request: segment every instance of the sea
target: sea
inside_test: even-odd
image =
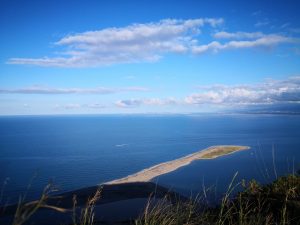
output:
[[[255,179],[261,183],[268,183],[283,175],[300,172],[300,115],[222,114],[157,115],[148,115],[82,115],[32,116],[0,116],[0,204],[14,204],[22,196],[29,200],[37,198],[47,184],[52,183],[59,193],[82,188],[99,184],[126,176],[157,164],[179,158],[214,145],[244,145],[251,146],[250,150],[238,152],[215,159],[199,160],[170,173],[154,178],[154,182],[186,195],[213,193],[216,198],[227,189],[232,180],[236,185],[243,180]]]

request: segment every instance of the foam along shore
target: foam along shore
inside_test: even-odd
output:
[[[120,179],[114,180],[104,184],[116,184],[136,182],[148,182],[157,176],[171,172],[189,164],[195,160],[206,159],[212,159],[233,153],[239,151],[250,149],[250,147],[246,146],[223,145],[221,146],[212,146],[206,149],[193,153],[181,158],[166,162],[148,168],[136,173]]]

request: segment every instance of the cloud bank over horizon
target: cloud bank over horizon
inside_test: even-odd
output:
[[[222,111],[237,111],[241,110],[254,112],[262,109],[266,112],[277,111],[291,111],[300,112],[300,76],[292,76],[285,79],[266,79],[262,82],[253,84],[229,85],[220,84],[202,85],[194,86],[194,91],[188,94],[178,97],[171,96],[161,97],[156,97],[156,90],[148,87],[132,86],[115,88],[107,87],[85,88],[59,88],[43,86],[34,86],[22,88],[8,89],[0,89],[0,95],[12,96],[13,95],[39,95],[43,96],[68,95],[82,96],[87,96],[83,98],[88,102],[76,102],[77,97],[72,98],[72,102],[66,103],[61,103],[58,101],[54,107],[56,110],[61,109],[70,110],[95,109],[110,109],[117,108],[127,110],[132,110],[145,107],[151,107],[154,109],[175,108],[179,106],[188,110],[194,109],[203,109],[203,107],[216,108]],[[97,101],[97,98],[91,98],[88,96],[116,95],[115,99],[124,94],[133,92],[140,93],[147,93],[147,97],[122,99],[107,101]],[[28,109],[29,105],[24,103]]]
[[[117,107],[125,108],[138,107],[142,105],[192,105],[196,106],[215,105],[219,107],[224,107],[227,109],[232,110],[244,108],[254,109],[254,107],[263,106],[267,111],[268,107],[271,109],[284,105],[296,109],[300,113],[300,76],[295,76],[280,80],[268,79],[261,83],[249,85],[250,84],[238,85],[229,85],[217,84],[206,86],[198,86],[197,89],[200,90],[196,93],[191,94],[182,99],[171,98],[153,99],[136,99],[120,100],[115,103]]]
[[[201,85],[197,86],[195,92],[181,97],[155,97],[139,98],[121,99],[114,102],[111,102],[106,105],[99,103],[83,103],[85,104],[71,103],[66,104],[63,108],[68,109],[85,108],[85,107],[98,109],[99,108],[115,107],[119,108],[130,109],[145,106],[163,107],[174,106],[185,106],[200,107],[209,105],[231,109],[245,108],[249,107],[258,106],[271,107],[283,105],[289,105],[300,106],[300,76],[293,76],[281,80],[267,79],[260,83],[253,84],[231,85],[218,84],[206,85],[205,86]],[[72,94],[89,96],[90,95],[104,95],[131,92],[135,92],[139,93],[146,92],[150,95],[155,95],[155,90],[151,90],[151,88],[134,86],[117,88],[102,87],[92,88],[52,88],[38,85],[33,87],[10,89],[0,89],[0,94],[3,95],[22,94],[29,95],[68,95]]]

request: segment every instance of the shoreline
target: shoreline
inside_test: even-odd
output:
[[[207,148],[188,155],[177,159],[161,163],[145,169],[131,175],[118,179],[103,183],[104,185],[111,184],[118,184],[136,182],[149,182],[154,178],[161,175],[174,171],[184,166],[188,165],[192,162],[196,160],[205,159],[214,159],[223,156],[235,153],[236,152],[250,149],[250,146],[222,145],[219,146],[212,146]]]

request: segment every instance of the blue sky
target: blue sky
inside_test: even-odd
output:
[[[0,48],[0,115],[66,114],[148,113],[186,113],[234,111],[274,112],[285,111],[299,111],[300,95],[300,30],[299,1],[152,1],[38,1],[29,1],[1,0],[0,5],[0,23],[1,35]]]

